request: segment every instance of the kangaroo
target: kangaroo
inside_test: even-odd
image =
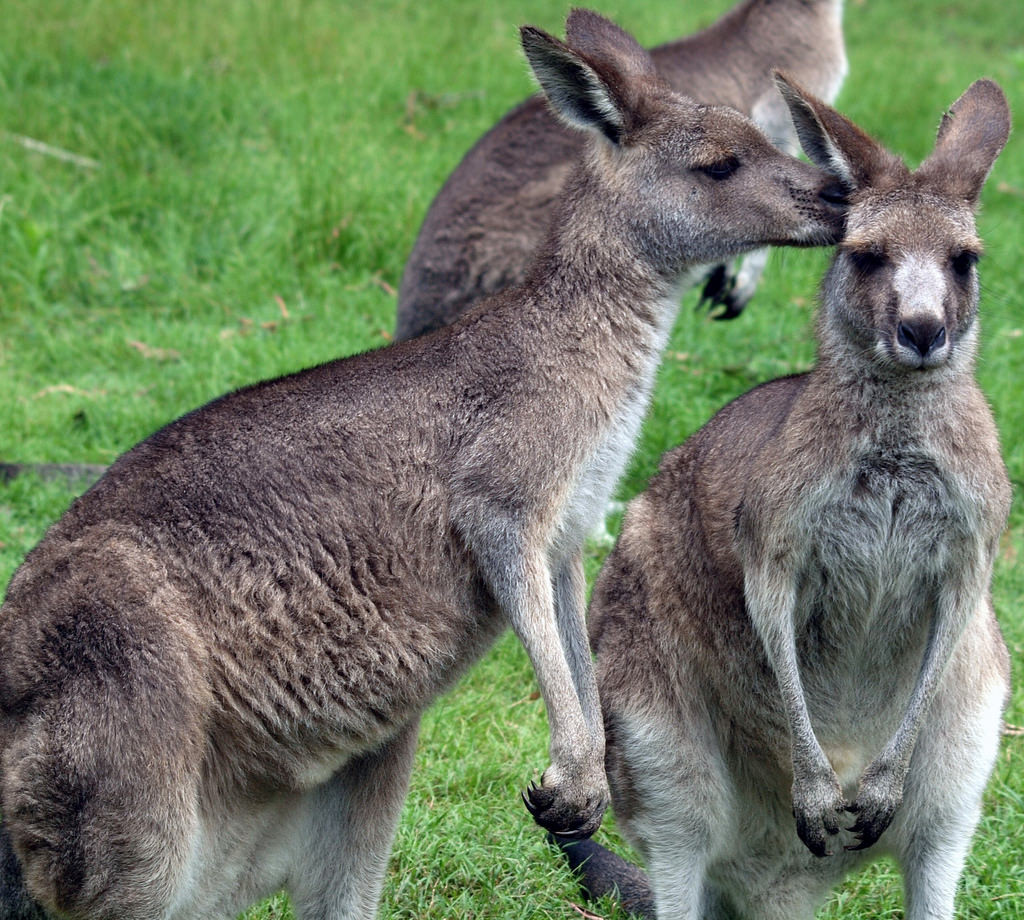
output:
[[[584,147],[584,137],[561,122],[540,97],[533,97],[505,115],[465,156],[431,204],[403,272],[398,298],[396,340],[408,339],[448,323],[485,296],[522,281],[545,234],[560,191]],[[728,105],[752,117],[776,145],[794,155],[799,148],[788,113],[770,78],[773,68],[784,69],[821,98],[831,102],[838,93],[848,69],[842,32],[842,0],[745,0],[705,30],[651,50],[658,72],[674,89],[698,101]],[[706,276],[705,296],[723,319],[737,316],[754,293],[768,254],[762,249],[747,256],[741,269],[720,267],[691,274],[691,284]]]
[[[404,271],[399,294],[396,341],[410,338],[448,323],[480,299],[525,279],[535,251],[544,239],[559,189],[584,147],[585,137],[565,126],[550,110],[543,97],[533,97],[506,115],[467,154],[431,205]],[[848,71],[842,32],[842,0],[746,0],[706,30],[651,50],[660,73],[679,91],[699,100],[730,105],[751,116],[779,148],[794,154],[799,147],[785,107],[769,80],[771,68],[781,66],[827,102],[834,100]],[[708,268],[703,297],[720,320],[737,317],[754,294],[767,260],[767,249],[758,249],[731,264]],[[0,481],[31,472],[45,479],[66,478],[73,484],[99,477],[102,467],[38,463],[1,463]]]
[[[553,107],[592,138],[527,281],[436,334],[236,391],[178,419],[129,451],[55,524],[13,577],[0,616],[0,791],[5,835],[30,894],[46,911],[73,920],[230,918],[259,898],[284,886],[302,920],[372,918],[411,768],[420,714],[510,625],[530,655],[549,717],[551,764],[525,797],[540,825],[569,836],[593,833],[607,804],[603,731],[584,619],[581,547],[630,454],[678,301],[674,294],[690,266],[771,242],[807,246],[838,240],[846,208],[833,176],[780,153],[745,116],[678,96],[658,78],[651,57],[627,34],[592,12],[572,13],[566,43],[528,26],[521,33],[525,54]]]
[[[589,840],[569,852],[587,887],[605,893],[625,871],[631,907],[658,920],[808,920],[833,884],[881,852],[893,855],[904,872],[907,920],[952,918],[957,884],[999,744],[1001,717],[1009,693],[1009,661],[988,593],[993,559],[1009,510],[1010,488],[990,410],[974,379],[978,302],[976,206],[986,175],[1007,140],[1010,124],[1005,96],[992,81],[974,82],[942,120],[934,150],[916,172],[787,78],[778,81],[808,156],[838,174],[850,192],[847,231],[822,284],[817,365],[809,372],[763,384],[732,402],[680,447],[666,454],[648,490],[629,504],[621,535],[595,586],[590,617],[607,738],[607,768],[616,816],[648,866],[654,903],[630,866]]]

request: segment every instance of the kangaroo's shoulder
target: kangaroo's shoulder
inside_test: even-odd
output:
[[[662,458],[658,473],[652,481],[651,488],[657,493],[678,488],[682,477],[700,476],[724,470],[738,473],[739,466],[748,463],[760,453],[766,443],[784,429],[799,398],[807,388],[808,374],[795,374],[762,383],[732,400],[721,409],[701,428],[679,446],[667,452]],[[723,467],[722,459],[730,459],[732,467]]]

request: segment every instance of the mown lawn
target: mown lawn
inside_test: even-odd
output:
[[[528,21],[560,34],[567,6],[539,0],[452,0],[441,7],[401,0],[265,2],[5,0],[0,31],[0,461],[106,463],[166,421],[233,387],[388,342],[402,265],[430,199],[470,143],[532,87],[518,47],[516,25]],[[577,892],[518,802],[518,792],[546,762],[546,722],[525,656],[507,636],[458,688],[429,712],[380,915],[396,919],[574,917]],[[851,72],[837,105],[914,165],[928,153],[941,112],[979,75],[1001,81],[1016,112],[1024,114],[1024,35],[1016,5],[995,1],[847,0],[846,21]],[[686,303],[660,373],[656,401],[621,497],[640,491],[663,450],[679,442],[726,401],[763,379],[806,368],[814,357],[810,333],[816,286],[827,252],[775,253],[765,283],[748,311],[734,323],[712,323]],[[978,373],[995,409],[1017,497],[996,574],[995,600],[1014,660],[1015,692],[1006,719],[1023,725],[1024,515],[1024,393],[1024,144],[1017,133],[998,162],[983,197],[983,341]],[[961,917],[1024,918],[1024,739],[1007,734],[963,885]],[[24,476],[0,487],[0,586],[79,488]],[[690,4],[638,0],[599,8],[651,45],[703,25],[728,6],[727,0]],[[837,891],[822,917],[901,917],[899,873],[881,863]],[[250,920],[292,916],[280,897],[249,912]],[[594,545],[587,560],[595,575],[604,549]],[[612,920],[615,909],[605,903],[591,909]],[[611,820],[601,838],[616,842]]]

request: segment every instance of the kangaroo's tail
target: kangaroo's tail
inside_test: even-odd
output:
[[[25,887],[20,864],[13,849],[10,837],[5,825],[0,820],[0,920],[47,920],[48,916],[41,907],[29,894]]]
[[[590,901],[606,895],[616,899],[623,909],[642,920],[656,920],[654,901],[648,876],[639,868],[591,839],[577,840],[564,840],[548,834],[549,842],[562,851],[570,867],[579,879],[584,897]]]

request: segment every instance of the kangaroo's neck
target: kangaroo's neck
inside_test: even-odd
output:
[[[561,249],[547,253],[538,260],[535,274],[527,280],[529,298],[532,308],[543,312],[551,324],[556,322],[575,330],[610,323],[618,325],[635,321],[644,326],[661,327],[673,324],[675,313],[675,295],[682,280],[665,278],[651,271],[618,242],[578,239],[573,241],[571,250]]]
[[[641,232],[631,224],[632,211],[627,200],[608,191],[593,162],[583,164],[572,178],[522,291],[529,309],[541,313],[546,326],[558,325],[576,338],[598,330],[614,330],[619,339],[656,332],[667,334],[678,310],[678,293],[689,272],[686,266],[666,270],[660,263],[660,254],[645,248]],[[677,253],[673,253],[674,262],[681,263]]]

